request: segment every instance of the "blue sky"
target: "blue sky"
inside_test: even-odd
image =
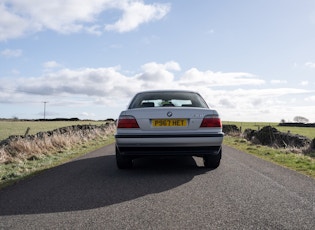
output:
[[[241,0],[237,1],[219,0],[178,0],[172,1],[160,0],[148,1],[126,0],[58,0],[50,1],[28,0],[0,0],[0,117],[7,118],[15,117],[32,119],[43,118],[44,102],[46,102],[46,118],[67,117],[77,117],[81,119],[96,119],[117,118],[120,111],[125,109],[131,98],[137,91],[156,89],[185,89],[199,91],[211,107],[217,109],[224,121],[263,121],[278,122],[282,119],[292,121],[295,116],[302,116],[315,123],[315,1],[307,0]]]

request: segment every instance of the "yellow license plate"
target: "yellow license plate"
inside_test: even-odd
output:
[[[177,126],[175,127],[182,126],[187,126],[187,119],[153,119],[152,122],[152,126],[155,127],[170,127]]]

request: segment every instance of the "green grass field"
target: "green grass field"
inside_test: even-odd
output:
[[[75,125],[91,124],[92,125],[100,125],[105,123],[105,121],[0,121],[0,140],[5,139],[11,135],[24,135],[28,127],[30,128],[29,134],[35,134],[39,132],[50,131],[58,128]],[[243,131],[248,128],[255,130],[257,130],[265,126],[269,125],[274,127],[282,132],[286,132],[290,131],[293,134],[297,134],[301,135],[306,136],[311,139],[315,139],[315,128],[303,127],[288,127],[278,126],[278,123],[258,122],[241,122],[223,121],[223,124],[234,124],[238,127]]]
[[[30,127],[29,134],[35,134],[39,132],[51,131],[58,128],[70,126],[75,125],[82,125],[87,124],[96,125],[100,125],[105,123],[105,121],[6,121],[2,120],[1,122],[0,120],[0,140],[3,140],[7,138],[11,135],[25,135],[26,129]]]

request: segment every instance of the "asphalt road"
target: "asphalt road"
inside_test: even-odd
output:
[[[0,229],[157,229],[315,229],[315,180],[292,171],[238,151],[228,147],[224,146],[222,163],[218,169],[214,170],[203,169],[201,158],[153,159],[137,160],[135,169],[123,171],[117,169],[115,163],[114,146],[110,145],[68,163],[47,171],[10,187],[0,190]]]

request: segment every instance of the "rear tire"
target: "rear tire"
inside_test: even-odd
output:
[[[132,168],[133,165],[132,160],[133,159],[122,156],[120,152],[119,151],[118,147],[116,145],[116,163],[118,168],[121,169],[128,169]]]
[[[222,148],[218,151],[220,152],[216,155],[205,155],[203,156],[204,164],[205,168],[210,168],[214,169],[219,167],[222,155]]]

